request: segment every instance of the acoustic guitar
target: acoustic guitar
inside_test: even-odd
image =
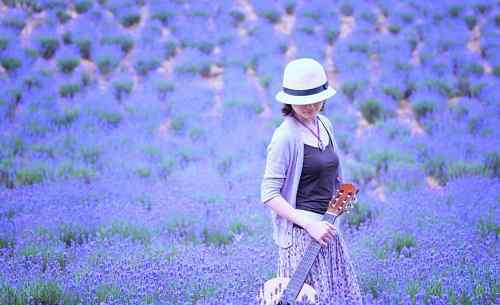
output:
[[[316,298],[316,292],[314,288],[304,282],[320,250],[321,246],[316,240],[312,239],[310,243],[305,251],[303,256],[291,278],[277,277],[266,281],[260,290],[257,298],[260,305],[293,305],[297,301],[302,300],[306,300],[310,303],[314,303]],[[335,196],[330,200],[327,212],[323,216],[322,221],[327,221],[334,225],[336,218],[349,209],[357,198],[358,189],[352,183],[342,183]]]

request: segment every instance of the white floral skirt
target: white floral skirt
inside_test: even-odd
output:
[[[310,285],[315,289],[321,303],[319,304],[325,304],[362,305],[362,297],[357,278],[353,267],[341,233],[337,233],[327,246],[321,248],[317,258],[314,262],[308,275],[305,282]],[[292,245],[288,248],[282,248],[278,247],[278,276],[290,278],[301,260],[307,247],[312,239],[308,232],[298,226],[293,226],[292,233]]]

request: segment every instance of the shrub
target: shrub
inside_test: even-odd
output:
[[[370,208],[365,204],[362,203],[362,202],[358,202],[354,204],[352,208],[347,215],[347,221],[348,225],[357,228],[355,229],[359,229],[360,225],[363,223],[367,222],[372,219],[372,212]]]
[[[21,61],[17,58],[12,56],[5,56],[7,57],[3,57],[0,59],[0,63],[4,69],[8,72],[13,72],[18,69],[21,65]]]
[[[158,9],[152,14],[151,18],[159,20],[164,26],[166,26],[168,25],[170,20],[174,15],[173,13],[167,10],[163,9]]]
[[[414,101],[412,104],[412,109],[414,113],[416,116],[417,120],[420,120],[426,116],[434,111],[434,104],[432,101],[426,100],[417,100],[419,101]]]
[[[101,150],[98,146],[92,145],[88,146],[81,146],[80,151],[84,161],[91,164],[96,164],[98,161],[101,155]]]
[[[112,84],[114,90],[114,94],[116,98],[120,101],[121,101],[124,96],[129,94],[132,92],[133,88],[133,84],[132,80],[117,80],[119,81],[114,81]]]
[[[175,56],[176,52],[176,43],[172,41],[167,41],[164,45],[164,58],[168,60],[169,59]]]
[[[134,46],[134,41],[132,37],[128,35],[119,35],[115,36],[112,36],[106,37],[102,39],[101,43],[105,45],[115,45],[119,47],[124,54],[126,54],[130,52],[130,51]]]
[[[175,164],[175,160],[168,158],[167,159],[163,159],[160,163],[159,168],[159,176],[164,179],[166,179],[173,171]]]
[[[407,248],[416,247],[416,242],[412,234],[406,233],[401,234],[397,232],[393,239],[393,246],[396,251],[398,256],[401,254],[401,250],[406,247]]]
[[[170,122],[170,128],[174,133],[179,134],[184,130],[186,124],[185,119],[185,118],[181,116],[172,117],[172,118]]]
[[[223,232],[219,229],[218,229],[211,227],[206,227],[203,229],[202,236],[202,242],[206,244],[210,244],[216,246],[221,246],[230,244],[232,241],[233,236],[230,234]]]
[[[93,1],[87,0],[77,0],[74,5],[75,9],[75,10],[78,14],[82,14],[85,13],[90,10],[91,7],[92,9]]]
[[[390,24],[388,27],[389,32],[391,32],[393,34],[398,34],[400,31],[401,30],[400,25],[396,24]]]
[[[80,54],[84,59],[90,60],[91,56],[91,48],[92,44],[90,39],[86,38],[78,38],[74,40],[75,45],[78,47]]]
[[[163,79],[159,79],[154,82],[155,89],[158,91],[159,97],[162,101],[163,100],[166,98],[167,93],[171,92],[174,90],[174,86],[173,83],[167,80]]]
[[[245,20],[245,14],[239,10],[234,10],[234,9],[230,11],[229,14],[233,19],[233,21],[234,25],[238,26],[239,24]]]
[[[55,53],[60,46],[60,43],[58,39],[51,37],[42,37],[39,41],[39,43],[40,53],[43,58],[48,59],[52,58]]]
[[[477,23],[477,19],[475,15],[468,15],[466,16],[465,17],[465,21],[469,30],[472,30],[475,26]]]
[[[340,13],[344,16],[352,16],[354,11],[352,5],[346,2],[340,6]]]
[[[64,73],[72,73],[76,67],[80,64],[80,62],[79,58],[75,58],[67,57],[69,58],[64,58],[58,59],[57,63],[59,70],[60,70]]]
[[[22,304],[28,304],[32,302],[35,304],[54,304],[75,305],[81,302],[78,296],[64,292],[56,282],[50,281],[35,280],[35,281],[26,284],[22,287],[17,289],[6,285],[0,286],[0,303],[5,304],[11,304],[15,305]]]
[[[143,76],[147,75],[150,71],[157,69],[160,65],[160,60],[154,56],[150,54],[150,55],[140,58],[135,62],[134,67],[135,71],[139,74]]]
[[[141,19],[141,17],[140,13],[136,12],[129,12],[125,14],[120,18],[120,22],[123,26],[128,28],[133,26],[139,23]]]
[[[275,10],[264,10],[266,11],[262,12],[262,16],[268,21],[273,24],[277,23],[280,21],[281,17],[279,13]]]
[[[139,242],[145,244],[149,244],[151,240],[151,233],[147,227],[121,221],[114,221],[111,225],[107,226],[103,226],[99,229],[99,233],[101,237],[105,237],[120,236],[123,238],[128,239]]]
[[[67,127],[71,125],[79,116],[80,112],[78,108],[74,107],[75,108],[68,108],[66,109],[61,113],[55,115],[52,120],[55,125],[58,126]]]
[[[15,184],[19,186],[28,185],[33,185],[31,184],[39,183],[43,181],[47,173],[46,167],[42,165],[30,165],[30,166],[22,168],[16,171],[15,176]]]
[[[64,84],[59,87],[59,92],[60,96],[65,97],[73,98],[76,93],[80,92],[81,88],[80,84],[78,83],[67,83],[69,84]]]
[[[497,152],[490,152],[486,154],[484,162],[485,172],[494,177],[500,177],[500,154]]]
[[[104,303],[108,301],[110,299],[114,300],[119,298],[122,294],[120,289],[119,287],[115,285],[105,284],[101,284],[96,288],[95,292],[95,296],[97,299],[99,303]]]
[[[364,118],[371,124],[375,123],[374,122],[382,117],[382,109],[378,100],[371,98],[370,98],[361,104],[361,111]]]
[[[74,223],[64,223],[59,226],[58,231],[58,238],[68,247],[75,245],[81,245],[87,242],[96,235],[96,231],[86,226],[81,225]]]
[[[60,23],[63,24],[70,20],[71,18],[71,16],[67,11],[63,10],[58,10],[56,14],[57,17]]]
[[[340,30],[338,29],[328,29],[326,33],[328,44],[333,45],[338,38],[340,34]]]
[[[113,111],[102,111],[100,112],[99,113],[99,118],[106,123],[111,126],[116,127],[119,125],[123,118],[121,114],[119,112]]]

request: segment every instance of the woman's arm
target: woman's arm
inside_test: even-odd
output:
[[[299,214],[295,208],[293,208],[281,195],[272,198],[264,203],[274,210],[277,214],[286,219],[300,226],[305,229],[309,226],[309,220],[303,215]]]

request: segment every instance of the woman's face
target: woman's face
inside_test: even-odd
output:
[[[324,101],[303,105],[297,105],[291,104],[292,108],[297,115],[301,118],[305,120],[311,120],[315,118],[317,114],[321,109],[323,105]]]

